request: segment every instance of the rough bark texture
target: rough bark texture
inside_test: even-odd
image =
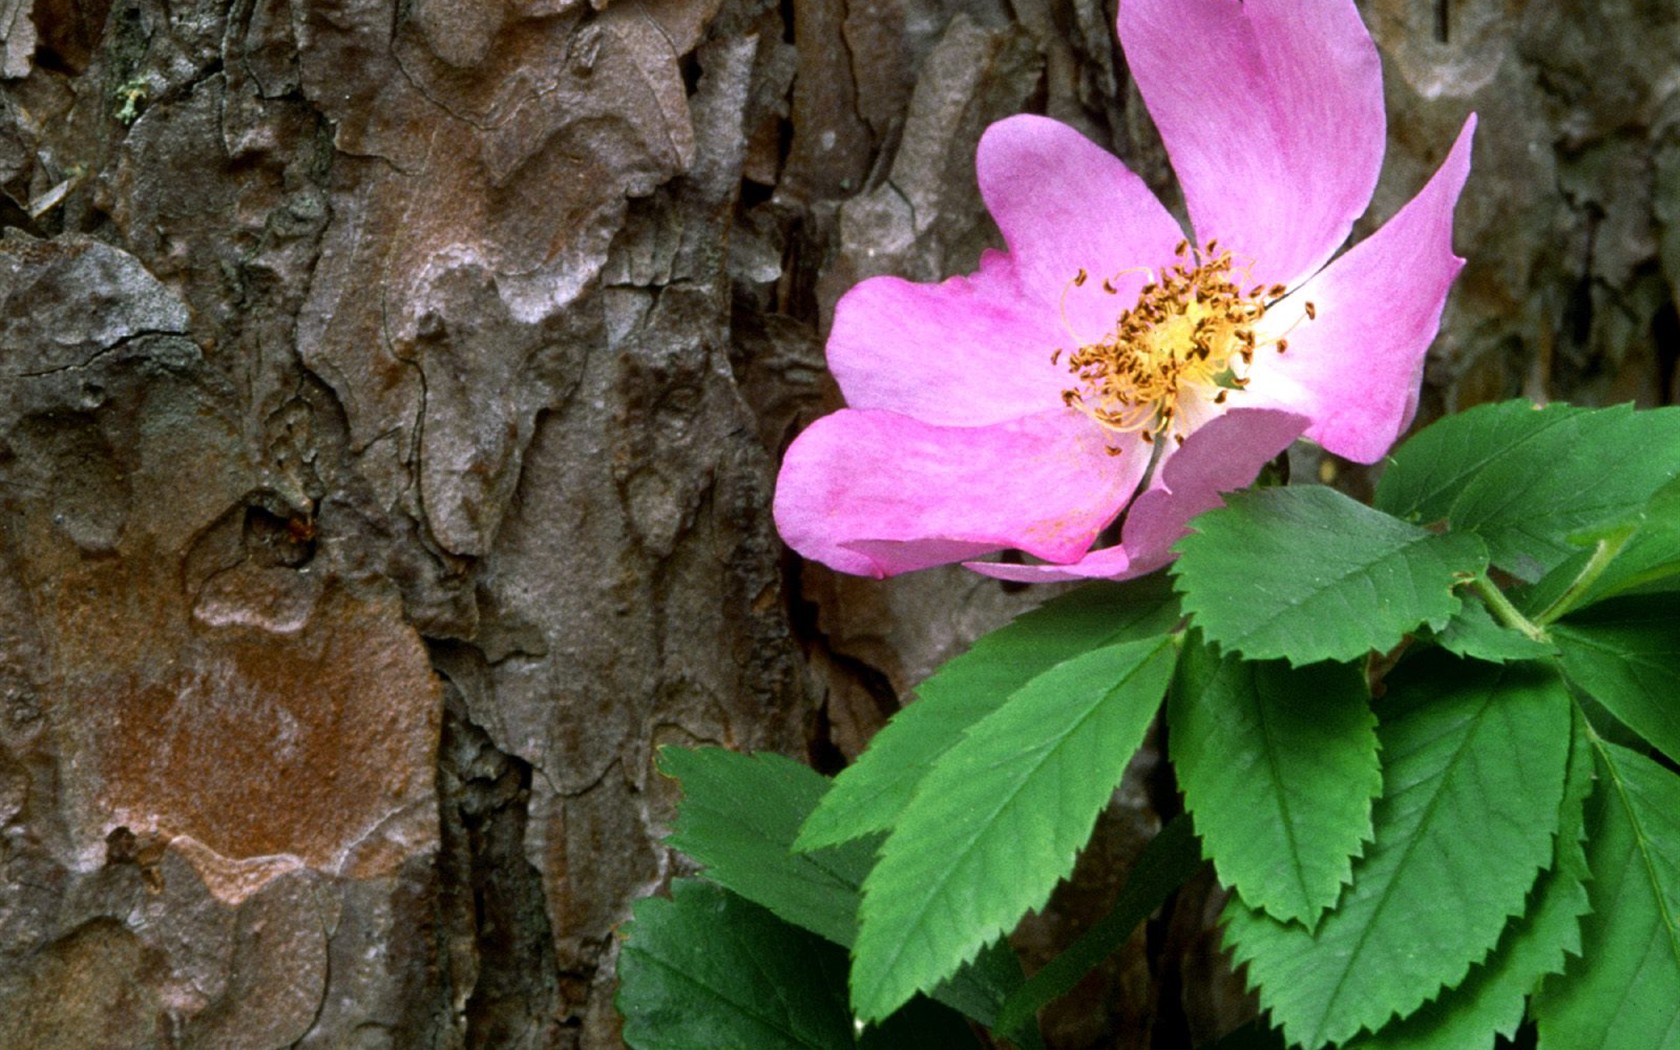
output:
[[[0,1045],[20,1048],[615,1047],[613,927],[681,865],[658,844],[674,791],[652,768],[658,745],[704,741],[789,752],[831,770],[855,753],[919,678],[966,641],[1042,596],[951,570],[874,583],[799,564],[780,548],[768,512],[777,454],[802,424],[838,402],[820,353],[827,315],[846,286],[875,272],[931,279],[966,270],[994,239],[971,175],[974,144],[987,122],[1017,111],[1050,112],[1110,145],[1172,199],[1171,174],[1114,43],[1111,0],[379,0],[0,0],[0,1013]],[[1483,116],[1458,242],[1470,259],[1429,367],[1425,416],[1521,393],[1593,403],[1673,401],[1680,339],[1680,17],[1668,0],[1366,0],[1365,15],[1385,54],[1392,148],[1368,229],[1418,188],[1471,108]],[[1227,1027],[1248,1009],[1207,933],[1211,887],[1196,888],[1045,1023],[1060,1047],[1181,1045]],[[1135,765],[1075,881],[1019,943],[1045,953],[1100,909],[1174,794],[1149,754]],[[1306,456],[1306,465],[1358,489],[1364,476]]]

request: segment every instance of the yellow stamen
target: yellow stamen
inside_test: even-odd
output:
[[[1273,338],[1255,334],[1257,325],[1288,291],[1283,285],[1255,286],[1245,295],[1234,279],[1232,252],[1217,252],[1215,239],[1203,249],[1184,241],[1174,252],[1182,262],[1149,273],[1155,279],[1142,287],[1136,306],[1121,312],[1112,329],[1095,342],[1083,343],[1066,358],[1066,368],[1079,381],[1076,388],[1063,390],[1062,401],[1113,433],[1137,433],[1147,444],[1166,433],[1181,443],[1188,431],[1180,401],[1187,397],[1224,405],[1229,391],[1246,388],[1256,347],[1273,346],[1282,354],[1289,347],[1281,332]],[[1088,275],[1081,269],[1069,286],[1082,287]],[[1306,319],[1316,318],[1315,305],[1306,305]]]

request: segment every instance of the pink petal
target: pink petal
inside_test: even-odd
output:
[[[1014,564],[1010,563],[965,561],[964,566],[987,576],[1013,582],[1034,583],[1066,582],[1093,579],[1126,579],[1141,574],[1129,572],[1130,556],[1122,545],[1091,551],[1077,561],[1067,564]]]
[[[969,277],[953,277],[940,284],[917,284],[894,277],[873,277],[851,288],[838,302],[827,348],[828,364],[851,408],[889,410],[935,424],[958,426],[989,425],[1062,405],[1061,391],[1074,385],[1066,368],[1050,364],[1051,352],[1069,342],[1055,309],[1022,295],[1016,287],[1010,259],[990,251],[981,260],[981,271]]]
[[[1224,503],[1219,494],[1250,484],[1265,464],[1288,447],[1307,428],[1308,418],[1290,413],[1260,409],[1233,409],[1190,435],[1181,449],[1166,463],[1155,484],[1134,500],[1122,531],[1122,542],[1131,553],[1130,575],[1142,575],[1173,561],[1172,547],[1185,533],[1189,520]]]
[[[1062,391],[1073,385],[1065,366],[1051,365],[1051,353],[1095,341],[1112,327],[1120,310],[1133,305],[1150,269],[1168,262],[1182,232],[1146,186],[1114,156],[1057,121],[1028,114],[993,123],[980,142],[977,165],[980,188],[1009,246],[1010,253],[986,252],[977,273],[930,286],[881,276],[860,283],[839,300],[827,348],[829,365],[850,407],[889,410],[939,425],[984,426],[1060,406]],[[1090,278],[1081,286],[1072,283],[1082,269]]]
[[[934,426],[893,412],[847,409],[818,420],[795,441],[784,458],[774,502],[774,516],[782,537],[796,552],[844,572],[881,577],[1015,547],[1047,560],[1067,561],[1079,557],[1135,490],[1148,462],[1140,441],[1129,440],[1118,457],[1106,454],[1109,435],[1083,417],[1059,408],[995,426],[964,428]]]
[[[1307,427],[1306,417],[1270,410],[1236,409],[1219,416],[1193,433],[1176,453],[1164,459],[1151,486],[1134,500],[1123,525],[1121,545],[1089,552],[1079,561],[1064,565],[1025,565],[967,562],[966,566],[985,575],[1022,582],[1046,582],[1096,578],[1122,579],[1144,575],[1169,563],[1174,558],[1170,549],[1185,533],[1187,524],[1194,516],[1223,504],[1219,494],[1251,483],[1265,464],[1285,449]]]
[[[983,199],[1008,243],[1011,261],[1021,288],[1052,307],[1062,338],[1074,343],[1093,342],[1112,327],[1120,309],[1134,306],[1140,288],[1152,278],[1140,269],[1164,266],[1184,233],[1146,185],[1115,156],[1066,125],[1044,116],[1019,115],[991,124],[979,143],[977,173]],[[1090,279],[1081,287],[1070,286],[1081,269]],[[1072,338],[1059,325],[1064,306]],[[1110,278],[1117,295],[1102,290],[1103,279]]]
[[[1280,356],[1263,349],[1253,368],[1244,405],[1298,411],[1314,420],[1306,435],[1333,453],[1366,464],[1380,459],[1412,420],[1426,351],[1437,333],[1446,297],[1464,261],[1452,252],[1452,213],[1468,174],[1475,117],[1469,117],[1450,154],[1423,190],[1386,224],[1293,293],[1288,301],[1315,303],[1317,320],[1303,320],[1287,333],[1288,351]]]
[[[1294,283],[1321,265],[1346,238],[1353,221],[1366,209],[1375,186],[1386,139],[1379,56],[1350,0],[1120,0],[1118,27],[1127,63],[1168,150],[1200,241],[1216,238],[1248,264],[1256,284]]]

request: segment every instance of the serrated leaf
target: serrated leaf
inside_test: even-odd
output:
[[[1579,430],[1578,418],[1585,410],[1562,404],[1538,406],[1522,399],[1474,407],[1442,418],[1407,439],[1392,454],[1374,495],[1373,505],[1389,513],[1419,523],[1445,522],[1457,498],[1486,470],[1508,460],[1531,454],[1529,448],[1549,449],[1553,431],[1561,431],[1564,442],[1574,438]]]
[[[771,913],[702,880],[684,879],[672,883],[672,899],[650,898],[637,902],[618,961],[619,988],[615,1002],[625,1020],[624,1041],[637,1050],[714,1050],[721,1047],[751,1047],[757,1050],[851,1050],[856,1040],[844,993],[845,952],[775,918]]]
[[[1585,823],[1584,804],[1593,786],[1593,758],[1586,727],[1576,715],[1564,796],[1552,867],[1540,875],[1525,913],[1510,922],[1492,956],[1472,970],[1463,982],[1404,1019],[1387,1024],[1374,1036],[1355,1037],[1343,1050],[1484,1050],[1493,1045],[1495,1034],[1512,1037],[1524,1017],[1527,998],[1543,978],[1563,970],[1567,956],[1580,953],[1580,919],[1589,909],[1586,882],[1589,876],[1584,845]]]
[[[1543,625],[1562,618],[1572,611],[1618,595],[1672,592],[1680,589],[1680,478],[1663,486],[1644,507],[1628,517],[1574,533],[1568,539],[1584,548],[1549,570],[1536,584],[1513,592],[1512,597],[1523,611]]]
[[[1388,692],[1378,709],[1385,791],[1373,809],[1375,838],[1354,866],[1352,884],[1313,932],[1269,918],[1236,902],[1226,910],[1228,940],[1275,1022],[1293,1042],[1309,1047],[1338,1042],[1412,1012],[1486,956],[1552,856],[1552,838],[1558,827],[1570,734],[1569,692],[1556,674],[1539,664],[1499,666],[1459,661],[1436,650],[1406,661],[1388,679]]]
[[[1680,409],[1634,412],[1630,405],[1592,411],[1559,404],[1540,408],[1518,401],[1480,407],[1442,419],[1409,440],[1396,452],[1378,487],[1374,504],[1380,509],[1418,523],[1446,520],[1454,531],[1472,531],[1486,539],[1492,563],[1527,580],[1535,580],[1576,552],[1568,537],[1589,527],[1627,518],[1680,473]]]
[[[1315,925],[1322,910],[1334,903],[1350,875],[1352,858],[1371,834],[1371,807],[1382,781],[1375,726],[1362,670],[1351,665],[1326,663],[1293,670],[1284,662],[1248,662],[1199,645],[1186,647],[1167,707],[1171,760],[1208,858],[1212,860],[1222,883],[1235,888],[1246,904],[1281,920]]]
[[[1067,873],[1150,723],[1170,680],[1176,652],[1170,637],[1107,646],[1074,658],[1032,679],[991,715],[972,726],[964,739],[938,758],[898,820],[866,882],[852,972],[852,1001],[858,1017],[883,1017],[916,992],[936,984],[980,948],[1014,926],[1025,911],[1042,906],[1055,882]]]
[[[926,1047],[978,1047],[971,1031],[959,1014],[920,997],[880,1026],[858,1033],[845,1002],[845,954],[734,895],[702,880],[677,880],[670,900],[653,898],[637,903],[619,959],[619,989],[614,1003],[625,1020],[624,1041],[636,1050],[714,1050],[726,1047],[815,1050],[919,1050]]]
[[[1351,661],[1373,650],[1387,651],[1421,623],[1441,628],[1462,603],[1452,588],[1459,578],[1481,572],[1487,564],[1482,544],[1472,536],[1433,533],[1373,510],[1332,489],[1316,486],[1241,491],[1226,497],[1226,506],[1193,519],[1190,533],[1175,547],[1181,554],[1173,569],[1186,612],[1213,643],[1255,659],[1286,658],[1297,666],[1322,660]]]
[[[1636,1050],[1674,1050],[1680,1046],[1680,778],[1642,755],[1599,740],[1597,748],[1601,777],[1594,801],[1587,855],[1593,878],[1588,888],[1593,912],[1583,920],[1583,950],[1563,976],[1549,979],[1536,1003],[1542,1050],[1574,1050],[1578,1047]]]
[[[1441,630],[1435,633],[1434,639],[1441,647],[1459,656],[1498,663],[1543,658],[1556,655],[1556,649],[1496,622],[1481,601],[1466,601]]]
[[[1015,1031],[999,1022],[999,1010],[1021,987],[1024,979],[1020,961],[1007,942],[1000,941],[984,947],[976,957],[931,992],[930,996],[1000,1035],[1007,1037],[1023,1050],[1044,1050],[1044,1044],[1035,1021]]]
[[[1657,491],[1637,518],[1632,536],[1599,578],[1589,588],[1580,604],[1585,605],[1617,594],[1650,586],[1680,576],[1680,478]]]
[[[782,918],[845,947],[854,943],[858,888],[874,863],[873,840],[861,840],[807,855],[789,853],[800,824],[829,789],[829,780],[805,766],[777,754],[743,755],[717,748],[696,749],[666,748],[660,752],[661,770],[681,781],[683,796],[668,844],[700,862],[707,877]]]
[[[783,919],[847,948],[854,942],[861,883],[874,863],[875,840],[863,840],[801,855],[790,848],[799,827],[832,783],[808,767],[771,752],[750,756],[715,748],[666,748],[660,752],[661,769],[681,782],[683,791],[674,831],[666,842],[701,863],[708,878]],[[1019,962],[1005,945],[987,951],[932,993],[935,998],[990,1027],[1002,1002],[1023,984]],[[1028,1032],[1025,1045],[1037,1045],[1037,1039]]]
[[[916,689],[918,699],[896,714],[853,765],[843,771],[801,831],[795,847],[804,850],[820,848],[889,829],[935,760],[962,737],[963,731],[1000,707],[1011,694],[1038,676],[1079,655],[1108,644],[1157,636],[1173,629],[1180,617],[1177,598],[1162,575],[1120,584],[1096,583],[1057,598],[977,641],[968,652],[949,661]]]
[[[1566,675],[1632,731],[1673,758],[1680,759],[1680,594],[1668,593],[1614,599],[1580,611],[1549,629],[1559,646]]]
[[[1078,938],[1076,942],[1036,972],[1003,1005],[998,1014],[998,1027],[1006,1031],[1029,1022],[1043,1006],[1071,991],[1083,977],[1128,940],[1133,930],[1194,874],[1201,862],[1190,818],[1181,814],[1166,825],[1132,865],[1121,893],[1107,915]]]

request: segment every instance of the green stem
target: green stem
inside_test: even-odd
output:
[[[1576,603],[1593,585],[1612,561],[1617,557],[1633,535],[1635,530],[1625,528],[1613,536],[1599,540],[1593,554],[1569,587],[1535,617],[1539,624],[1544,625],[1552,623],[1573,609]]]
[[[1550,644],[1544,629],[1524,616],[1486,575],[1479,575],[1471,581],[1471,586],[1500,622],[1510,628],[1516,629],[1532,640],[1545,644]]]

